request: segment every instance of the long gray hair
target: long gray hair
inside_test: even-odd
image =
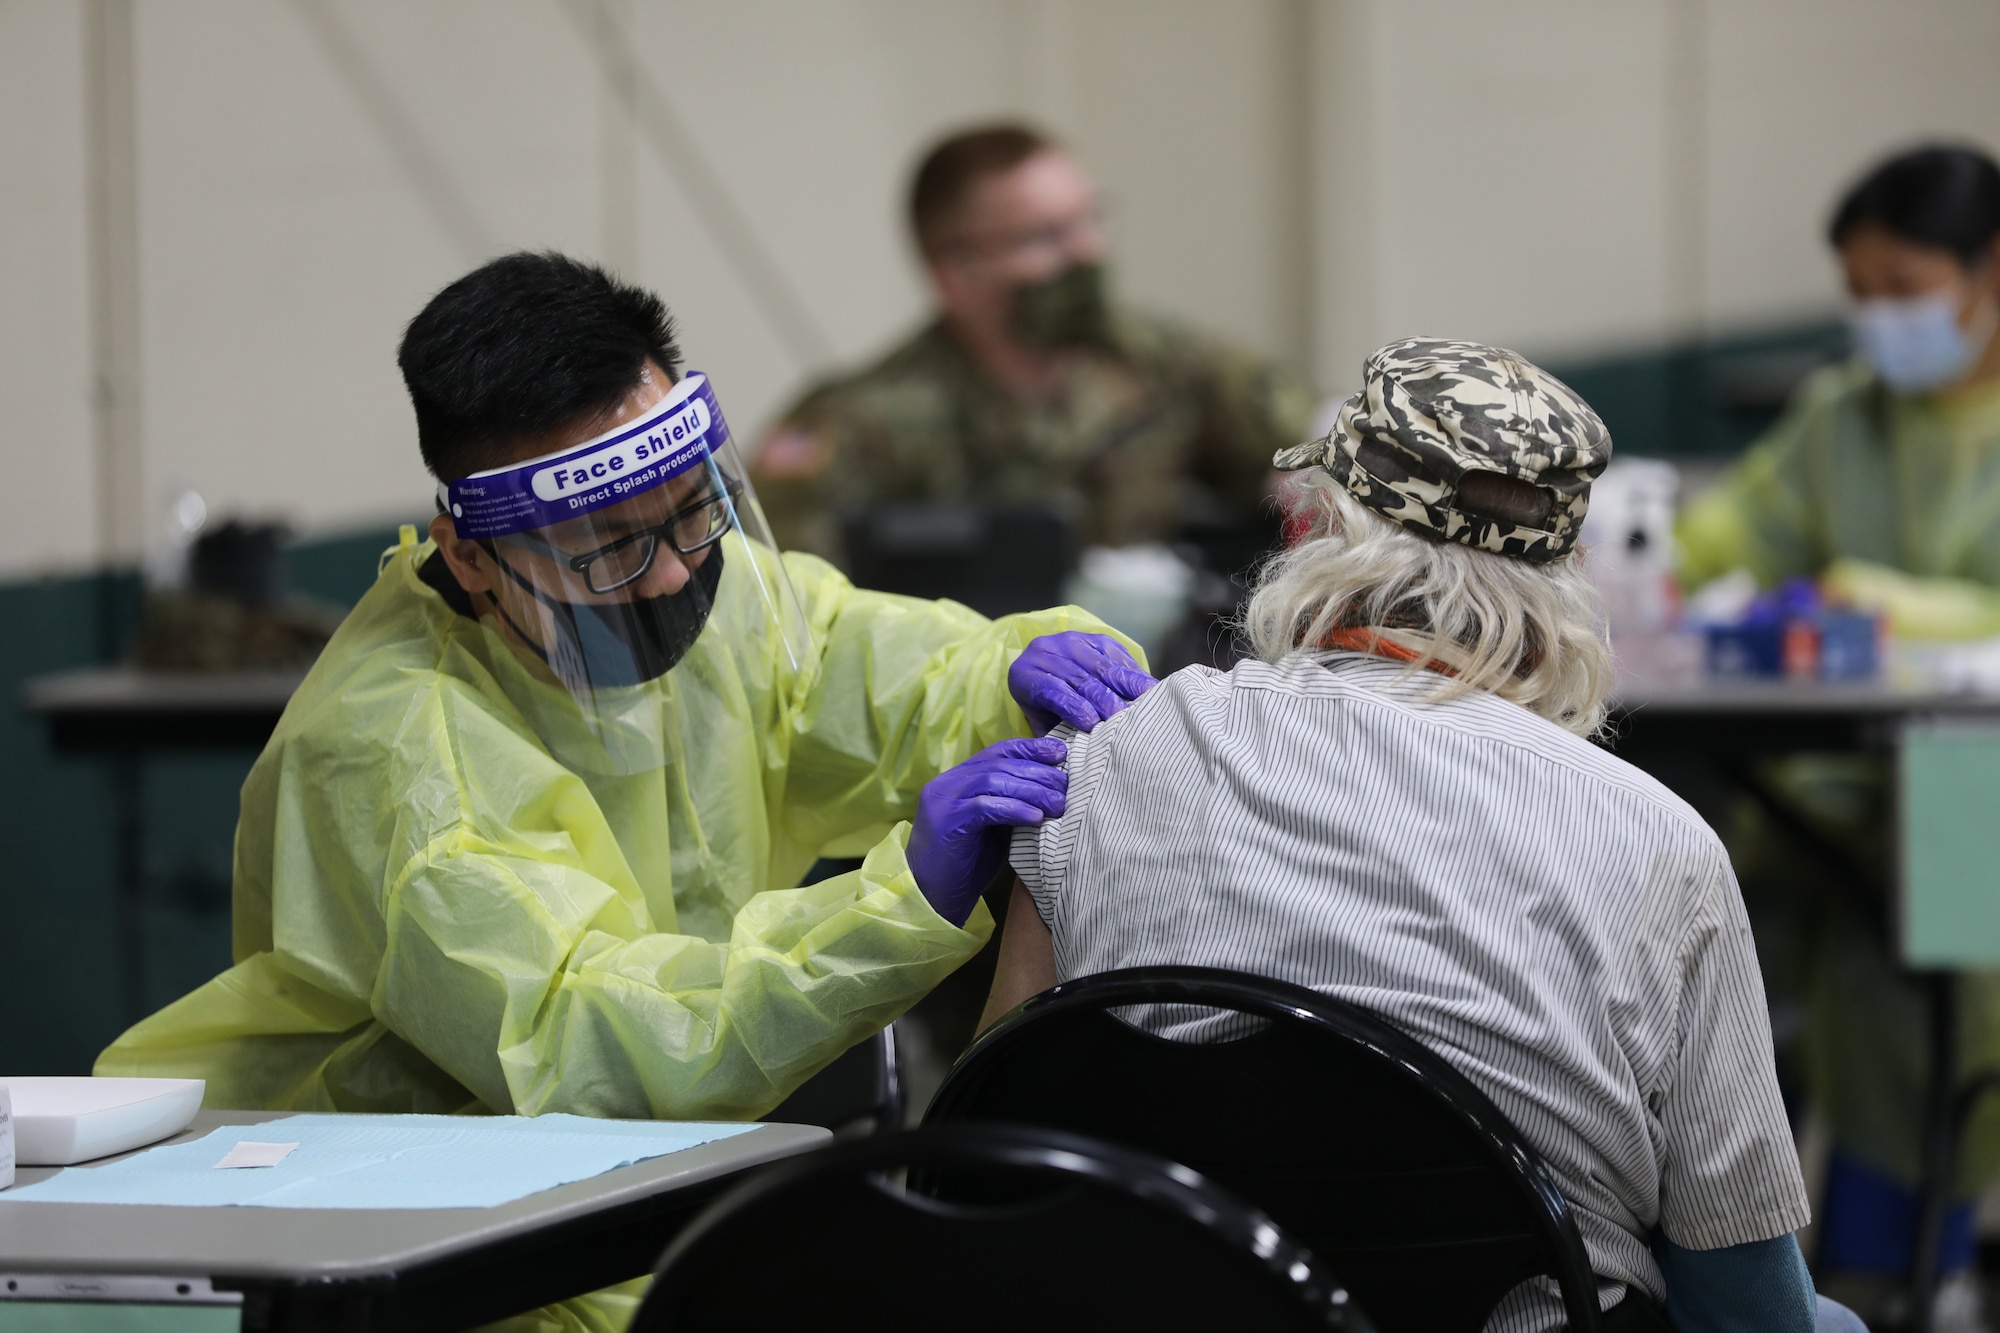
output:
[[[1449,542],[1432,542],[1367,509],[1327,472],[1315,468],[1290,492],[1289,505],[1310,515],[1311,525],[1303,539],[1262,567],[1240,625],[1259,657],[1271,663],[1293,654],[1316,654],[1338,629],[1360,629],[1419,654],[1412,674],[1433,662],[1450,670],[1438,676],[1437,702],[1481,689],[1510,700],[1583,737],[1603,730],[1614,668],[1596,591],[1580,566],[1581,552],[1538,565]]]

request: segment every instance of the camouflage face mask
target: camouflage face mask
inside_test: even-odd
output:
[[[1046,347],[1103,346],[1111,342],[1111,315],[1107,269],[1100,263],[1081,263],[1069,267],[1047,278],[1014,288],[1012,320],[1016,335],[1031,345]]]
[[[1365,361],[1363,388],[1343,403],[1333,430],[1320,440],[1278,451],[1272,464],[1283,471],[1320,465],[1371,510],[1421,535],[1536,563],[1562,558],[1574,548],[1587,509],[1590,484],[1611,459],[1611,437],[1597,413],[1567,385],[1511,351],[1468,342],[1414,337],[1381,347]]]

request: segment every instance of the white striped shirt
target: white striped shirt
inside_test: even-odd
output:
[[[1059,978],[1155,964],[1211,965],[1278,977],[1373,1009],[1438,1052],[1488,1094],[1544,1157],[1572,1206],[1608,1303],[1630,1283],[1665,1296],[1645,1239],[1656,1225],[1682,1247],[1705,1249],[1773,1238],[1809,1220],[1804,1187],[1776,1085],[1764,996],[1746,916],[1724,848],[1694,811],[1647,775],[1518,706],[1482,692],[1434,703],[1439,677],[1357,653],[1182,670],[1088,735],[1071,735],[1066,815],[1016,833],[1012,860],[1051,931]],[[1560,1327],[1560,1308],[1546,1294],[1521,1290],[1490,1327]],[[1152,1011],[1169,1036],[1215,1039],[1218,1018]]]

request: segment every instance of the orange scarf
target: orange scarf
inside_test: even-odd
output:
[[[1448,677],[1454,677],[1458,674],[1452,666],[1434,659],[1424,661],[1424,655],[1405,646],[1383,638],[1374,630],[1363,627],[1341,627],[1328,634],[1319,645],[1324,649],[1356,651],[1403,662],[1423,662],[1424,668]]]

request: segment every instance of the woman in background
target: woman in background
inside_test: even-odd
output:
[[[2000,169],[1983,151],[1934,146],[1901,154],[1875,168],[1842,199],[1828,230],[1846,279],[1858,358],[1808,379],[1781,422],[1687,513],[1680,532],[1684,571],[1692,584],[1742,566],[1768,585],[1799,574],[1859,583],[1907,628],[1951,638],[2000,631],[2000,372]]]
[[[1899,637],[1964,639],[2000,634],[2000,277],[2000,166],[1976,148],[1933,146],[1900,153],[1874,168],[1839,202],[1828,231],[1846,280],[1857,359],[1816,373],[1799,391],[1783,419],[1684,514],[1679,533],[1684,580],[1691,588],[1740,567],[1767,588],[1793,576],[1818,577],[1829,590],[1884,614]],[[1900,972],[1884,927],[1888,906],[1875,887],[1890,882],[1887,764],[1872,758],[1793,757],[1768,767],[1767,785],[1852,865],[1849,886],[1830,884],[1831,871],[1748,810],[1730,841],[1752,914],[1773,1002],[1801,1005],[1808,1017],[1803,1065],[1809,1099],[1831,1121],[1835,1144],[1818,1225],[1821,1285],[1871,1316],[1871,1296],[1888,1294],[1910,1263],[1916,1226],[1926,1044],[1923,994]],[[1938,1328],[1978,1327],[1970,1203],[1955,1208],[1946,1230],[1945,1271],[1959,1273],[1941,1296]],[[2000,987],[1984,975],[1961,983],[1969,1073],[2000,1057]],[[1991,1102],[1968,1134],[1960,1186],[1969,1199],[2000,1169],[2000,1121]]]

